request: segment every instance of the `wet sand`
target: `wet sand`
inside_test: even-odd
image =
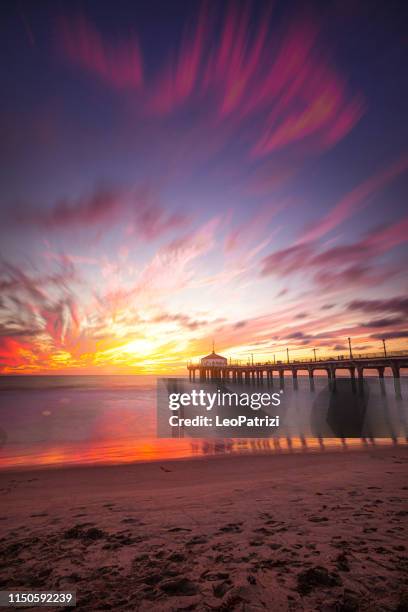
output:
[[[325,453],[224,457],[117,466],[6,472],[0,473],[1,504],[0,517],[0,589],[23,588],[30,590],[77,590],[78,610],[319,610],[326,611],[382,610],[399,611],[408,610],[407,562],[408,480],[408,447],[396,447]]]

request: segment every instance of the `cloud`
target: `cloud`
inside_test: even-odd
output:
[[[46,299],[47,295],[46,289],[50,286],[54,286],[58,289],[66,289],[70,282],[77,280],[76,270],[72,262],[61,256],[58,265],[57,270],[49,273],[38,273],[34,269],[29,272],[23,270],[21,266],[9,262],[4,260],[0,260],[0,289],[4,295],[11,294],[17,305],[22,305],[17,295],[22,292],[24,296],[40,301]]]
[[[137,235],[147,240],[154,239],[172,230],[185,226],[189,220],[189,216],[177,211],[172,212],[165,209],[160,203],[153,190],[146,187],[140,187],[132,189],[117,189],[98,186],[90,193],[77,199],[67,198],[58,200],[48,209],[35,209],[27,205],[18,207],[10,213],[16,222],[23,225],[59,230],[71,230],[75,228],[84,228],[106,226],[110,227],[114,224],[122,222],[126,224],[127,235]]]
[[[72,296],[66,296],[56,302],[48,303],[39,308],[39,313],[45,324],[44,329],[54,341],[55,346],[59,347],[65,344],[68,332],[72,338],[78,332],[79,324],[78,310],[75,302]]]
[[[389,267],[375,265],[375,261],[382,255],[408,240],[408,217],[404,217],[396,222],[373,230],[354,243],[343,245],[336,247],[321,249],[317,242],[302,242],[275,252],[267,256],[262,260],[261,275],[285,276],[289,274],[310,271],[315,283],[327,289],[338,287],[353,286],[357,284],[371,285],[380,283],[398,273],[399,267]]]
[[[195,330],[199,328],[208,326],[209,322],[208,320],[198,320],[194,319],[187,315],[181,313],[173,314],[167,313],[163,313],[158,315],[152,319],[151,323],[176,323],[182,327],[191,330]]]
[[[280,250],[266,257],[262,261],[262,267],[261,274],[264,276],[273,274],[284,276],[307,266],[311,259],[314,252],[314,247],[307,245],[295,245]]]
[[[8,320],[4,324],[0,324],[0,337],[19,338],[27,338],[37,336],[41,333],[41,329],[18,327],[21,321],[15,320],[16,321]]]
[[[245,321],[239,321],[235,323],[234,326],[237,329],[244,327],[248,323]]]
[[[123,193],[103,188],[98,188],[88,196],[80,198],[76,200],[63,199],[59,200],[48,210],[38,210],[26,213],[18,212],[17,216],[20,221],[48,228],[70,228],[83,225],[83,226],[92,225],[104,222],[111,222],[116,219],[118,215],[123,209]]]
[[[369,313],[382,313],[387,312],[391,313],[398,312],[405,314],[408,314],[408,298],[404,296],[396,296],[396,297],[380,299],[374,299],[368,300],[364,299],[354,300],[348,303],[348,310],[360,310]]]
[[[185,234],[171,241],[158,249],[150,260],[142,269],[135,280],[130,283],[119,282],[113,287],[106,290],[96,298],[101,309],[109,312],[113,315],[122,309],[128,309],[130,301],[137,300],[138,306],[151,308],[159,302],[173,294],[190,287],[196,282],[193,266],[193,262],[198,258],[208,253],[213,248],[216,229],[220,219],[216,217],[206,223],[190,234]]]
[[[151,93],[148,97],[148,110],[153,113],[164,114],[171,112],[177,107],[185,102],[192,94],[198,82],[199,74],[205,42],[209,32],[209,26],[205,2],[203,3],[194,32],[185,31],[179,52],[170,55],[177,55],[165,67],[154,82]]]
[[[250,212],[252,216],[231,229],[226,235],[225,240],[225,249],[226,253],[230,253],[238,249],[254,255],[267,246],[274,236],[278,233],[280,228],[276,227],[272,232],[270,229],[270,224],[273,218],[285,208],[287,202],[283,202],[269,203],[261,205],[255,210]]]
[[[194,232],[175,239],[163,247],[159,249],[149,264],[145,267],[135,288],[137,293],[157,294],[166,295],[170,291],[178,291],[189,284],[193,277],[193,273],[190,266],[195,259],[207,253],[213,248],[215,231],[220,219],[214,218]]]
[[[362,263],[356,263],[341,269],[337,269],[323,268],[317,271],[313,278],[314,282],[326,291],[339,288],[343,290],[352,287],[373,286],[378,285],[389,279],[398,272],[397,270],[378,268]]]
[[[408,330],[403,330],[405,331],[399,331],[387,332],[380,334],[374,334],[370,336],[372,338],[378,340],[383,340],[381,339],[387,340],[403,338],[407,338],[408,336]]]
[[[408,156],[404,156],[392,164],[382,172],[377,173],[362,183],[339,201],[334,207],[320,222],[313,224],[301,237],[298,242],[302,243],[314,241],[332,230],[349,218],[367,206],[369,198],[375,194],[394,178],[408,169]]]
[[[194,28],[189,26],[178,49],[169,50],[167,61],[146,89],[146,111],[163,117],[171,115],[188,103],[189,107],[211,118],[216,129],[227,124],[232,134],[248,134],[248,156],[253,159],[265,158],[276,151],[300,143],[312,144],[310,150],[320,150],[333,146],[351,131],[364,112],[364,104],[360,95],[351,95],[345,81],[326,60],[318,20],[309,16],[295,19],[285,27],[273,27],[271,3],[256,13],[250,3],[240,8],[233,3],[228,4],[226,11],[212,10],[212,5],[203,3]]]
[[[291,99],[294,108],[284,116],[284,112],[281,108],[282,117],[277,127],[276,125],[277,111],[273,112],[272,128],[263,135],[253,148],[254,156],[269,154],[296,142],[315,137],[316,141],[331,146],[346,136],[363,115],[364,106],[362,100],[357,98],[350,103],[346,103],[343,85],[337,80],[333,74],[323,71],[319,74],[319,67],[313,66],[315,73],[312,77],[312,67],[309,66],[310,73],[309,78],[302,83],[302,95],[298,91],[298,97],[306,109],[298,110]]]
[[[392,317],[388,318],[384,318],[376,319],[362,323],[363,327],[374,328],[382,328],[401,325],[405,323],[406,319],[405,317]]]
[[[127,235],[137,234],[148,240],[157,238],[160,236],[173,230],[183,228],[188,224],[190,217],[182,212],[170,212],[165,210],[154,197],[152,193],[146,192],[142,192],[141,197],[137,197],[133,207],[130,208],[131,221],[127,228]]]
[[[142,59],[137,38],[134,34],[131,39],[115,45],[105,39],[84,15],[80,15],[74,18],[62,17],[58,23],[57,33],[58,45],[65,58],[72,64],[93,75],[110,87],[121,90],[132,89],[137,89],[142,85],[143,79]]]
[[[57,271],[47,274],[37,274],[34,270],[27,271],[16,265],[3,261],[0,267],[0,283],[7,306],[8,320],[3,321],[1,332],[3,336],[13,337],[18,336],[22,337],[47,336],[54,342],[55,346],[61,346],[65,341],[68,334],[76,334],[79,327],[79,317],[75,299],[72,290],[72,285],[79,280],[74,267],[71,261],[60,259]]]
[[[369,250],[376,252],[383,253],[401,244],[405,243],[408,239],[408,216],[403,218],[392,224],[388,224],[368,234],[364,242],[364,246]]]
[[[304,332],[300,331],[296,331],[287,335],[286,338],[291,339],[309,339],[312,337],[310,336],[305,334]]]

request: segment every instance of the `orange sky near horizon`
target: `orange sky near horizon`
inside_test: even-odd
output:
[[[355,353],[382,353],[384,338],[389,353],[408,348],[408,219],[406,205],[408,170],[406,104],[406,31],[384,1],[373,12],[364,5],[346,9],[337,3],[301,2],[293,7],[284,2],[184,2],[160,4],[160,10],[144,2],[124,3],[121,10],[100,11],[97,3],[85,3],[80,13],[76,3],[23,2],[9,9],[2,38],[7,52],[1,58],[4,95],[1,124],[2,194],[0,205],[0,374],[184,374],[188,362],[210,353],[214,339],[216,352],[241,363],[281,360],[313,357],[348,355],[349,336]]]

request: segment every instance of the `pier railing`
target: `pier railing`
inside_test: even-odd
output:
[[[320,356],[304,358],[299,359],[295,358],[288,361],[276,361],[276,364],[282,363],[283,364],[320,362],[335,361],[352,361],[362,359],[384,359],[396,357],[403,357],[408,356],[408,350],[406,351],[395,351],[384,353],[383,351],[379,352],[365,353],[358,353],[353,351],[351,356],[348,354],[341,354],[334,356]],[[271,360],[265,363],[268,365],[275,364]]]
[[[287,360],[271,360],[259,362],[251,362],[242,360],[233,360],[224,367],[244,368],[266,366],[279,366],[292,365],[306,363],[336,362],[349,361],[388,359],[408,357],[408,350],[388,351],[385,354],[384,351],[365,353],[358,353],[353,351],[351,356],[347,353],[335,355],[321,356],[310,356],[306,358],[295,358]],[[200,367],[200,362],[188,361],[188,367]]]

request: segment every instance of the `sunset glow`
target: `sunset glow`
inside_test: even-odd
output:
[[[287,12],[271,3],[214,3],[191,2],[184,14],[169,6],[158,15],[137,3],[123,16],[107,20],[96,8],[79,14],[70,3],[62,14],[51,4],[9,13],[9,36],[15,47],[6,60],[13,68],[5,79],[6,102],[2,122],[2,156],[7,162],[2,182],[0,269],[0,374],[73,373],[148,374],[185,372],[186,361],[207,354],[214,338],[217,351],[234,361],[285,359],[287,347],[293,356],[346,354],[349,336],[356,352],[381,352],[383,338],[391,350],[406,348],[408,310],[406,264],[408,224],[405,207],[408,165],[405,112],[400,102],[406,83],[398,53],[404,32],[395,30],[391,51],[395,72],[382,67],[375,37],[358,41],[361,15],[343,10],[341,28],[331,9]],[[368,68],[348,60],[345,40],[373,58]],[[27,92],[27,80],[35,78],[37,84]],[[380,26],[373,15],[372,31]]]

